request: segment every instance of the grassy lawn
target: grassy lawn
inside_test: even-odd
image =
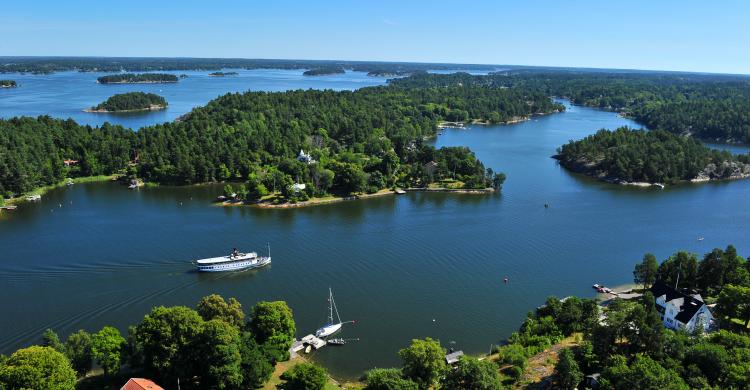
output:
[[[298,357],[284,362],[278,362],[270,379],[262,388],[264,390],[274,390],[278,384],[282,383],[280,377],[283,373],[296,365],[306,361],[306,359],[302,357]],[[363,387],[363,385],[357,383],[345,384],[342,388],[336,381],[329,377],[329,380],[324,389],[326,390],[354,389]]]

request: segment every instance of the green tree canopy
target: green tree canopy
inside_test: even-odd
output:
[[[245,315],[243,311],[242,306],[235,298],[230,298],[227,302],[219,294],[212,294],[201,299],[196,307],[197,311],[205,321],[209,321],[213,319],[218,319],[223,321],[238,328],[243,327],[245,320]]]
[[[313,364],[307,363],[299,363],[282,374],[281,378],[284,382],[278,386],[279,388],[285,390],[320,390],[324,388],[327,382],[328,378],[326,371],[322,368]]]
[[[105,326],[98,332],[94,334],[91,339],[92,345],[92,355],[103,369],[106,376],[110,376],[118,373],[120,369],[123,356],[122,351],[126,341],[116,328]]]
[[[0,367],[0,388],[9,389],[71,390],[75,389],[76,379],[76,374],[65,356],[51,347],[33,346],[15,351]]]
[[[408,379],[404,378],[401,370],[396,368],[388,368],[386,369],[372,369],[366,372],[364,376],[364,380],[366,384],[365,389],[368,390],[418,390],[418,385],[414,382]]]
[[[449,390],[461,390],[465,389],[488,390],[500,390],[504,388],[496,365],[492,362],[484,360],[481,361],[473,357],[465,355],[460,357],[457,365],[454,369],[449,370],[442,383],[442,388]]]
[[[430,338],[425,338],[424,340],[414,339],[409,347],[400,350],[398,354],[403,363],[403,372],[405,376],[419,384],[420,388],[428,388],[436,384],[438,380],[447,371],[447,365],[445,359],[445,352],[438,341]]]
[[[65,343],[65,354],[71,362],[73,368],[79,377],[83,377],[91,369],[93,360],[92,341],[91,335],[84,330],[80,330],[69,335]]]

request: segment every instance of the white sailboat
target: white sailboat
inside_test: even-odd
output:
[[[355,323],[352,321],[342,322],[337,309],[333,296],[331,288],[329,286],[329,311],[328,320],[327,324],[320,328],[315,332],[315,336],[319,338],[324,338],[329,336],[341,330],[343,323]],[[334,322],[334,314],[335,312],[336,320],[338,322]]]

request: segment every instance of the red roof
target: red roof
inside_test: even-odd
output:
[[[156,384],[152,381],[148,379],[140,378],[130,378],[126,384],[119,390],[164,390],[162,387]]]

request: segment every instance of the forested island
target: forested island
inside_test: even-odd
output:
[[[400,367],[369,369],[356,382],[342,384],[329,377],[325,369],[289,352],[298,334],[292,311],[284,301],[257,302],[246,315],[243,305],[233,297],[227,300],[215,294],[204,297],[194,306],[156,306],[123,334],[116,328],[108,325],[93,333],[81,329],[62,340],[52,328],[41,333],[39,344],[22,348],[0,359],[0,388],[52,388],[57,389],[116,388],[133,376],[147,377],[166,387],[178,382],[185,389],[253,389],[280,383],[278,388],[314,390],[349,388],[372,390],[464,389],[495,390],[531,388],[670,389],[745,389],[750,387],[750,264],[731,244],[724,249],[716,248],[701,256],[680,250],[660,262],[649,252],[633,268],[634,287],[628,294],[614,293],[603,301],[572,296],[562,299],[552,296],[529,314],[518,329],[485,356],[462,355],[448,364],[446,356],[450,351],[440,341],[429,338],[415,339],[398,352]],[[671,316],[684,323],[697,313],[711,319],[709,323],[696,322],[691,330],[670,323]],[[665,312],[666,301],[677,303],[680,314]],[[98,374],[92,371],[94,363],[102,369]]]
[[[17,87],[17,85],[16,81],[12,80],[0,80],[0,88],[13,88]]]
[[[226,72],[219,71],[215,72],[209,73],[209,76],[215,77],[234,76],[238,75],[239,73],[234,71]]]
[[[319,76],[323,75],[344,74],[345,72],[345,68],[338,66],[329,66],[325,67],[321,67],[308,70],[304,71],[303,74],[305,76]]]
[[[97,78],[97,82],[101,84],[125,84],[148,83],[174,83],[179,81],[178,77],[172,74],[156,73],[145,73],[141,74],[126,73],[122,74],[108,75]]]
[[[104,102],[84,111],[91,112],[125,112],[144,111],[165,109],[168,104],[164,98],[158,95],[152,93],[136,92],[117,94],[110,97]]]
[[[7,198],[71,177],[120,173],[153,182],[179,185],[221,181],[237,183],[240,199],[249,201],[272,197],[274,202],[297,202],[314,197],[345,196],[396,187],[471,189],[499,188],[505,176],[487,169],[468,148],[456,147],[436,149],[424,141],[436,135],[438,122],[481,120],[491,123],[563,109],[545,95],[524,90],[477,87],[435,88],[407,88],[385,86],[365,88],[355,91],[331,91],[301,90],[275,93],[257,92],[225,95],[192,112],[179,121],[144,128],[137,132],[110,125],[94,128],[47,117],[0,120],[0,141],[8,152],[0,155],[0,166],[7,167],[0,178],[0,191]],[[77,165],[65,166],[63,160],[77,160]]]
[[[558,154],[554,156],[565,168],[607,181],[624,184],[633,183],[673,183],[681,181],[701,181],[745,178],[750,177],[750,155],[733,155],[729,152],[710,149],[694,139],[676,135],[662,130],[644,131],[623,127],[613,131],[602,130],[579,141],[572,141],[558,149]]]

